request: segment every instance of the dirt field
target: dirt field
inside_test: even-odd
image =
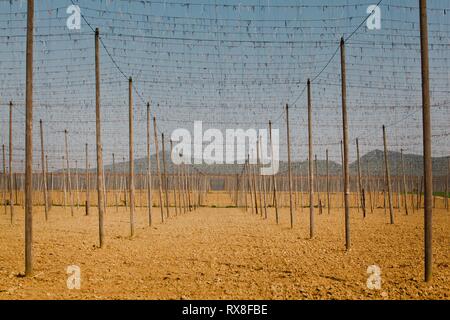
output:
[[[107,245],[102,249],[97,248],[97,218],[95,207],[87,218],[82,207],[71,217],[69,208],[53,207],[48,223],[43,220],[43,207],[34,208],[34,277],[28,278],[20,277],[23,270],[23,210],[16,206],[16,217],[13,227],[9,222],[9,215],[0,214],[0,299],[446,299],[450,299],[450,214],[441,208],[434,211],[434,277],[431,283],[423,283],[423,215],[417,213],[406,216],[396,210],[396,225],[388,225],[388,217],[381,208],[363,220],[356,210],[352,211],[351,229],[352,233],[352,249],[348,253],[344,249],[343,209],[334,209],[330,215],[324,214],[316,216],[317,236],[312,240],[308,239],[308,210],[297,208],[295,229],[289,229],[289,210],[283,208],[281,224],[276,226],[273,209],[269,210],[269,221],[238,208],[201,208],[194,212],[171,218],[161,225],[159,208],[153,208],[154,226],[149,229],[146,209],[137,209],[137,234],[133,239],[129,238],[129,214],[125,208],[108,208],[105,225]],[[69,290],[66,285],[67,277],[66,269],[70,264],[81,267],[81,290]],[[366,285],[369,265],[377,265],[381,268],[382,290],[369,290]],[[225,197],[214,193],[206,203],[215,203],[211,197]]]

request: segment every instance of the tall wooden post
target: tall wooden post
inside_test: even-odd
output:
[[[185,201],[184,192],[182,185],[181,174],[181,170],[180,165],[177,165],[176,168],[177,181],[178,195],[178,201],[180,208],[180,214],[186,212],[186,205]]]
[[[358,138],[356,138],[357,158],[357,164],[358,170],[357,168],[358,178],[358,183],[359,197],[358,202],[362,209],[363,213],[363,218],[367,217],[366,216],[366,211],[365,204],[363,200],[363,191],[361,179],[361,169],[360,160],[359,143]]]
[[[41,119],[40,121],[40,130],[41,150],[41,164],[42,168],[43,184],[44,197],[45,215],[45,219],[47,222],[48,218],[48,212],[49,208],[48,203],[47,179],[46,167],[44,154],[45,154],[44,146],[43,129],[43,124]]]
[[[370,168],[370,164],[368,159],[367,161],[367,184],[369,197],[371,213],[373,213],[374,208],[372,194],[373,191],[371,177]]]
[[[71,176],[70,165],[69,160],[68,141],[68,136],[67,138],[68,133],[67,130],[64,131],[65,135],[65,155],[66,161],[67,181],[67,185],[69,194],[70,202],[71,213],[72,217],[74,215],[74,211],[73,204],[74,200],[72,191]]]
[[[64,210],[66,214],[67,208],[67,193],[66,176],[65,163],[65,158],[66,157],[62,156],[62,173],[63,191],[63,200]]]
[[[257,191],[256,178],[256,172],[255,165],[253,165],[251,166],[252,174],[252,178],[254,194],[255,212],[257,214],[259,213],[258,210]]]
[[[349,203],[350,189],[349,168],[348,131],[347,111],[346,104],[346,75],[345,52],[345,44],[343,38],[341,38],[340,46],[341,58],[341,84],[342,106],[343,128],[343,150],[344,166],[343,170],[344,174],[344,194],[345,216],[345,227],[346,249],[349,250],[351,246],[350,237],[350,210]]]
[[[148,214],[148,222],[150,227],[152,224],[152,179],[151,168],[150,147],[151,140],[150,135],[150,103],[147,103],[147,187],[147,192]]]
[[[164,133],[161,134],[162,142],[162,147],[163,167],[163,183],[165,195],[166,215],[167,219],[168,218],[170,217],[169,206],[168,188],[167,171],[166,164],[165,145]]]
[[[27,33],[26,56],[26,121],[25,156],[26,160],[25,167],[25,275],[30,276],[33,270],[32,255],[32,235],[33,193],[33,138],[32,134],[33,124],[33,58],[34,14],[34,0],[28,0],[27,13]]]
[[[403,149],[401,149],[401,165],[402,173],[403,187],[404,203],[406,214],[407,215],[408,215],[408,211],[407,196],[407,187],[405,173],[403,157]]]
[[[134,217],[135,203],[134,194],[135,196],[134,183],[134,158],[133,125],[133,100],[132,91],[133,87],[132,83],[132,79],[130,76],[129,81],[129,183],[130,205],[130,236],[133,237],[135,232],[135,224]]]
[[[10,223],[13,224],[14,218],[14,206],[13,185],[14,187],[13,180],[13,169],[12,165],[13,153],[12,126],[13,109],[13,105],[12,101],[10,101],[9,106],[9,193],[10,215]]]
[[[48,199],[49,211],[51,210],[52,206],[52,191],[51,191],[53,188],[53,173],[50,173],[50,183],[48,177],[47,179],[47,185]],[[45,155],[45,161],[47,176],[49,175],[48,157],[49,156]]]
[[[310,226],[309,230],[310,232],[310,238],[314,237],[315,228],[314,221],[314,177],[313,156],[313,147],[312,124],[312,110],[311,83],[309,78],[307,84],[307,92],[308,114],[308,160],[309,166],[309,190]]]
[[[327,211],[329,215],[330,213],[331,205],[330,196],[330,192],[329,175],[329,160],[328,149],[326,149],[326,181],[327,199]]]
[[[173,191],[173,195],[175,211],[175,215],[178,215],[177,196],[176,190],[175,175],[175,166],[173,166],[173,171],[171,175],[172,176],[172,180],[171,183]],[[173,142],[171,138],[170,141],[170,156],[169,158],[171,159],[173,151]]]
[[[318,197],[317,195],[318,202],[317,200],[319,210],[319,214],[322,214],[322,202],[320,194],[319,178],[318,171],[318,164],[317,155],[315,155],[315,161],[314,159],[315,169],[315,186]]]
[[[85,205],[86,203],[85,211],[85,215],[88,216],[89,215],[90,207],[90,181],[89,166],[88,149],[88,145],[86,142],[85,147],[85,154],[86,152],[85,158],[86,182],[86,198]]]
[[[286,105],[286,122],[287,138],[288,158],[288,179],[289,187],[288,185],[289,190],[289,194],[290,214],[290,227],[293,228],[294,224],[293,200],[292,197],[292,184],[291,163],[291,152],[290,139],[289,118],[289,107],[287,103]]]
[[[275,209],[276,223],[279,224],[278,202],[277,195],[277,185],[276,172],[273,172],[272,175],[273,196],[274,205]],[[272,163],[274,160],[274,149],[272,137],[272,124],[270,120],[269,122],[269,136],[271,148],[271,153]]]
[[[245,212],[249,211],[248,210],[248,198],[247,191],[246,176],[247,164],[247,160],[246,158],[242,174],[242,182],[241,182],[245,204]]]
[[[186,185],[188,197],[189,212],[193,210],[193,201],[191,198],[192,193],[192,189],[191,176],[190,171],[188,166],[185,166],[186,172]]]
[[[425,266],[425,281],[430,281],[432,277],[432,204],[433,188],[432,183],[431,132],[430,92],[429,87],[429,74],[428,31],[427,0],[420,0],[420,24],[421,46],[421,58],[422,80],[422,96],[423,108],[422,112],[423,122],[423,141],[424,163],[424,202],[424,244],[425,250],[424,254]]]
[[[189,167],[188,169],[187,165],[183,164],[185,179],[185,185],[186,189],[187,199],[188,208],[189,212],[192,211],[191,193],[189,179],[188,173],[189,175]]]
[[[264,219],[266,219],[268,218],[267,209],[267,191],[265,175],[262,175],[260,171],[260,179],[262,180],[263,196],[264,217]],[[261,139],[259,140],[260,152],[262,150]],[[239,183],[238,186],[235,188],[238,188],[239,187]]]
[[[448,157],[447,168],[446,186],[446,192],[445,196],[446,202],[446,207],[447,211],[450,211],[449,200],[449,188],[450,170],[450,157]]]
[[[414,189],[414,181],[413,166],[411,162],[409,168],[410,175],[409,184],[410,182],[411,194],[410,193],[411,204],[412,212],[415,213],[415,206]]]
[[[252,169],[250,165],[250,156],[248,153],[247,158],[247,166],[248,180],[248,184],[250,192],[250,200],[252,212],[253,215],[255,212],[255,208],[253,194],[252,174]]]
[[[155,147],[156,157],[157,173],[159,180],[159,200],[161,215],[161,221],[163,222],[165,221],[164,214],[163,196],[161,195],[163,194],[162,187],[162,180],[160,164],[159,150],[158,139],[156,121],[156,117],[153,117],[154,137]]]
[[[79,195],[79,183],[78,166],[78,162],[79,161],[75,160],[75,183],[77,204],[77,210],[79,210],[79,204],[80,200]]]
[[[390,170],[389,166],[388,157],[387,142],[385,126],[383,124],[383,133],[384,151],[384,155],[385,165],[387,185],[388,197],[388,201],[390,213],[390,223],[394,225],[394,216],[393,203],[391,185],[391,181]]]
[[[115,161],[115,155],[116,154],[112,153],[113,167],[112,166],[113,174],[113,183],[114,193],[115,201],[116,213],[118,210],[118,201],[117,184],[117,175]]]
[[[126,170],[126,166],[124,164],[123,169],[123,182],[124,180],[123,186],[123,190],[125,206],[126,210],[128,210],[128,204],[129,206],[128,197],[128,182]],[[124,156],[121,163],[125,164],[126,160]]]
[[[96,142],[97,164],[97,194],[98,204],[99,226],[99,246],[103,248],[104,240],[104,212],[105,208],[104,201],[104,192],[102,180],[103,180],[103,150],[101,138],[101,124],[100,101],[100,67],[99,44],[99,32],[98,27],[95,31],[95,67],[96,89]]]
[[[4,208],[4,212],[6,216],[7,213],[7,208],[6,193],[7,185],[8,187],[6,172],[6,163],[5,150],[5,146],[3,143],[2,147],[3,163],[3,176],[2,183],[3,181],[2,190],[2,197]]]
[[[342,208],[346,207],[345,206],[344,201],[345,195],[344,182],[345,184],[344,171],[344,163],[343,146],[343,142],[341,139],[340,144],[340,145],[341,165],[341,179],[340,184],[342,188]]]
[[[260,138],[258,135],[257,142],[257,161],[255,170],[257,178],[257,184],[259,192],[259,196],[260,212],[261,217],[263,217],[264,213],[263,212],[262,190],[261,180],[260,165]]]
[[[181,194],[181,198],[180,202],[182,202],[183,206],[183,213],[186,213],[187,211],[187,206],[186,193],[184,181],[184,174],[183,167],[184,159],[183,162],[179,165],[178,166],[178,179],[179,189]],[[183,159],[183,155],[181,152],[179,157]]]

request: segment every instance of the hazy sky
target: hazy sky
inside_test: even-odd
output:
[[[338,47],[340,36],[348,37],[366,19],[368,6],[379,1],[355,0],[312,1],[234,0],[173,0],[163,1],[104,0],[100,1],[76,1],[90,26],[99,28],[105,48],[101,47],[101,95],[105,164],[110,163],[114,152],[117,159],[128,158],[128,77],[133,77],[134,85],[135,157],[146,155],[146,102],[151,101],[152,115],[157,116],[159,132],[169,136],[175,128],[193,129],[193,121],[203,121],[204,128],[217,128],[225,132],[226,128],[266,128],[270,119],[280,131],[280,155],[286,158],[286,137],[284,105],[290,103],[292,155],[294,159],[305,159],[307,152],[306,94],[303,90],[308,78],[314,79],[312,89],[315,153],[324,159],[326,149],[330,149],[330,158],[340,162],[339,143],[342,135],[340,63],[339,53],[330,60]],[[364,23],[346,44],[349,126],[352,160],[355,156],[354,140],[359,136],[362,153],[382,147],[382,125],[386,124],[390,149],[416,153],[422,153],[420,50],[418,1],[384,0],[381,4],[381,30],[368,30]],[[95,151],[94,34],[84,20],[80,30],[69,30],[66,25],[70,0],[36,0],[34,129],[35,145],[35,168],[39,167],[39,119],[44,120],[46,145],[52,169],[61,167],[64,143],[63,129],[68,129],[71,158],[84,166],[84,144],[89,143],[91,156]],[[0,1],[0,138],[2,144],[8,145],[8,100],[14,101],[14,166],[18,168],[24,156],[24,105],[26,1]],[[433,156],[449,155],[450,31],[450,3],[445,0],[429,0],[430,69],[432,97]]]

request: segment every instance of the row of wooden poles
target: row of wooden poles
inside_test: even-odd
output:
[[[289,207],[290,194],[288,186],[288,179],[287,175],[265,176],[256,174],[258,167],[250,165],[244,173],[233,176],[227,176],[225,182],[225,188],[232,198],[234,205],[261,214],[264,209],[264,217],[267,218],[267,208],[275,208],[275,212],[278,213],[278,208]],[[350,196],[350,207],[355,208],[365,218],[367,212],[373,213],[375,209],[382,208],[386,211],[389,202],[387,188],[382,187],[387,185],[384,177],[371,177],[370,180],[366,180],[359,186],[358,177],[353,177],[353,184],[356,188],[352,189]],[[320,177],[316,175],[314,188],[312,192],[313,196],[313,206],[318,208],[320,215],[325,209],[329,214],[331,209],[344,208],[344,194],[339,187],[342,178],[333,176]],[[424,207],[423,190],[423,177],[417,177],[411,176],[411,180],[417,179],[416,187],[410,191],[402,187],[403,177],[393,177],[393,181],[397,181],[391,191],[393,209],[404,210],[407,215]],[[310,207],[309,190],[308,185],[302,189],[308,179],[304,176],[292,176],[293,186],[292,193],[294,210]],[[450,210],[448,196],[435,196],[433,198],[433,208]],[[444,194],[448,194],[448,182],[445,189]]]
[[[422,73],[423,135],[424,165],[424,231],[424,242],[425,252],[424,256],[425,274],[425,281],[430,281],[432,272],[432,194],[431,123],[429,77],[427,0],[419,0],[420,6],[421,63]],[[26,109],[25,132],[25,276],[31,275],[33,269],[32,260],[33,174],[33,81],[34,27],[34,0],[28,0],[27,5],[26,67],[25,105]],[[100,82],[99,30],[95,29],[95,40],[96,134],[97,168],[97,191],[99,218],[99,233],[100,247],[104,242],[104,213],[105,209],[104,198],[102,142],[101,141]],[[350,207],[350,189],[348,143],[348,127],[346,103],[347,96],[346,87],[345,42],[343,37],[340,42],[341,64],[341,86],[343,133],[343,152],[345,227],[345,238],[346,248],[350,249],[350,223],[349,219]],[[134,233],[134,184],[133,113],[132,80],[130,77],[129,82],[129,167],[130,222],[132,236]],[[292,185],[288,106],[286,106],[288,154],[288,177],[291,226],[293,224],[293,208]],[[391,222],[393,223],[393,214],[390,175],[386,164],[387,176],[387,184]],[[314,235],[314,206],[310,205],[310,234]],[[311,121],[309,121],[309,159],[313,158]],[[308,79],[308,114],[311,119],[311,105],[310,82]],[[309,178],[310,190],[313,190],[312,179],[313,168],[310,160],[309,171]],[[313,203],[312,197],[309,203]],[[156,149],[159,144],[155,143]],[[43,155],[41,162],[44,163]],[[163,186],[161,180],[159,185]]]
[[[203,203],[204,195],[209,189],[206,176],[187,165],[181,164],[174,167],[175,172],[169,174],[167,170],[168,164],[166,157],[166,145],[164,133],[161,133],[162,159],[160,159],[158,135],[155,116],[153,117],[154,137],[154,143],[156,150],[156,176],[152,175],[150,160],[147,162],[148,166],[146,174],[128,174],[124,169],[122,174],[116,171],[115,155],[113,154],[112,172],[102,172],[101,186],[97,185],[95,173],[90,171],[88,144],[85,145],[85,167],[83,172],[79,172],[78,161],[75,161],[75,173],[70,166],[70,151],[68,141],[68,131],[65,129],[65,154],[61,157],[63,169],[59,172],[48,172],[48,157],[45,153],[44,144],[43,123],[40,119],[41,157],[41,173],[34,173],[33,186],[34,197],[32,205],[43,205],[45,209],[45,220],[47,221],[51,207],[57,205],[70,208],[73,216],[75,206],[78,210],[81,204],[85,206],[85,215],[89,215],[90,207],[93,202],[98,208],[102,202],[105,209],[109,206],[113,206],[118,210],[119,206],[129,207],[133,209],[137,206],[148,208],[148,225],[152,226],[152,206],[160,206],[161,214],[161,221],[170,218],[170,206],[174,209],[176,215],[197,209]],[[9,143],[10,149],[8,174],[6,169],[5,145],[2,146],[3,166],[3,173],[1,177],[1,197],[5,215],[9,206],[11,225],[14,220],[14,205],[25,205],[25,182],[25,174],[14,172],[12,166],[12,111],[13,105],[10,101],[10,130]],[[150,104],[147,104],[147,157],[150,158]],[[158,189],[157,201],[154,201],[153,189]],[[131,222],[131,236],[134,236],[134,220]],[[101,200],[99,196],[95,194],[99,189],[103,190]],[[170,140],[170,155],[173,150],[173,144]],[[139,192],[139,197],[136,197],[136,187]],[[142,200],[146,193],[145,205]],[[136,205],[137,198],[140,203]]]
[[[162,174],[163,205],[177,207],[177,193],[204,191],[197,195],[201,200],[208,190],[224,190],[229,192],[236,207],[248,207],[242,194],[249,193],[253,184],[249,185],[243,174],[200,174],[187,165],[175,166],[176,173],[166,173],[166,164],[162,173],[156,174],[135,174],[135,201],[137,207],[146,207],[151,203],[153,207],[160,206],[158,199],[154,199],[154,189],[159,190],[159,174]],[[87,170],[80,171],[76,164],[74,173],[69,167],[59,172],[46,173],[46,178],[40,173],[34,173],[34,194],[33,205],[45,206],[46,193],[48,206],[85,207],[86,215],[89,215],[90,205],[97,206],[95,193],[97,189],[94,173]],[[386,176],[375,176],[366,171],[366,175],[361,171],[358,175],[350,177],[352,197],[351,206],[362,210],[365,217],[366,206],[373,212],[374,208],[385,207],[387,195]],[[331,209],[334,203],[337,209],[344,207],[343,184],[342,174],[338,176],[329,175],[329,163],[327,158],[326,165],[326,175],[320,174],[317,169],[317,157],[314,159],[314,182],[315,206],[320,209],[325,208]],[[394,207],[405,209],[406,213],[423,207],[423,176],[405,175],[391,177]],[[105,207],[114,207],[118,210],[122,206],[129,207],[129,175],[125,172],[117,173],[114,153],[112,171],[104,171],[104,197]],[[255,175],[257,192],[264,192],[272,199],[267,206],[274,206],[273,194],[270,190],[278,190],[278,206],[283,207],[289,205],[288,178],[286,174],[277,174],[273,180],[270,176],[256,174],[261,167],[255,166]],[[6,209],[11,204],[24,206],[24,173],[7,174],[5,165],[3,173],[0,177],[1,202]],[[303,193],[309,194],[308,176],[292,175],[293,184],[294,208],[308,206],[308,202],[303,200]],[[448,194],[450,171],[446,176],[434,177],[434,190],[443,190],[442,194]],[[433,207],[449,209],[449,197],[433,197]],[[63,155],[63,166],[67,165]],[[199,201],[198,205],[203,205],[203,201]],[[163,164],[167,160],[163,156]],[[273,187],[274,181],[278,186]],[[450,158],[448,164],[450,169]]]
[[[177,204],[182,204],[177,194],[197,194],[192,199],[199,199],[193,207],[202,206],[205,194],[210,190],[226,190],[231,196],[234,206],[249,208],[249,202],[245,202],[245,193],[252,194],[253,182],[249,185],[243,174],[206,175],[197,172],[191,173],[190,166],[180,165],[175,174],[162,173],[163,206],[173,207],[178,212]],[[97,187],[92,173],[85,171],[81,173],[75,169],[70,178],[66,171],[47,173],[47,187],[45,191],[43,174],[34,173],[34,194],[33,205],[45,207],[46,193],[48,207],[56,206],[84,208],[86,216],[90,211],[90,206],[97,206],[96,193]],[[350,178],[353,186],[351,190],[351,207],[361,210],[365,217],[366,208],[372,212],[376,208],[385,208],[387,196],[385,178],[373,176],[363,179],[359,187],[358,177],[354,176]],[[409,183],[405,184],[403,176],[394,176],[392,194],[395,209],[404,209],[407,214],[423,207],[423,177],[413,176],[404,176]],[[342,191],[342,176],[318,175],[315,170],[314,207],[323,208],[340,208],[344,207],[344,197]],[[129,195],[128,174],[122,173],[114,173],[114,168],[112,172],[105,172],[104,193],[105,207],[113,207],[118,211],[119,207],[128,208],[130,201]],[[273,189],[278,191],[278,207],[289,206],[288,177],[284,173],[274,177],[255,174],[256,190],[266,194],[271,200],[267,201],[266,207],[275,207]],[[24,207],[24,173],[13,173],[12,188],[7,174],[0,175],[1,187],[0,202],[4,207],[5,215],[10,204]],[[147,208],[150,202],[153,207],[160,207],[158,194],[153,193],[155,189],[159,191],[159,178],[154,176],[149,184],[147,174],[135,174],[135,199],[136,207]],[[294,209],[309,206],[308,199],[304,198],[305,193],[309,195],[308,176],[292,175]],[[433,196],[433,208],[449,209],[449,198]],[[448,178],[444,176],[441,185],[445,184],[444,194],[448,194]],[[214,184],[223,184],[223,187],[214,187]],[[273,186],[274,180],[277,186]]]

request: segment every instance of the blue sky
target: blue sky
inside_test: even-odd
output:
[[[331,60],[342,36],[346,37],[356,30],[367,15],[367,6],[379,2],[362,0],[314,1],[249,1],[199,0],[140,1],[120,0],[76,1],[90,26],[99,28],[106,48],[101,50],[103,142],[106,165],[111,162],[113,152],[117,159],[128,158],[128,76],[133,77],[136,92],[134,96],[136,158],[146,154],[146,102],[151,101],[153,115],[157,117],[159,130],[168,136],[176,128],[192,129],[194,121],[204,121],[204,128],[266,128],[270,119],[280,131],[280,155],[286,158],[286,142],[283,105],[290,103],[292,151],[294,159],[305,159],[307,154],[306,94],[302,94],[307,79],[317,77],[312,83],[315,154],[324,159],[326,149],[330,149],[330,158],[340,163],[339,144],[342,133],[339,53]],[[380,4],[382,30],[368,30],[363,24],[347,43],[347,73],[351,155],[353,160],[356,152],[354,141],[359,136],[362,153],[382,147],[381,125],[387,125],[390,149],[416,153],[422,153],[419,20],[418,1],[401,1],[385,0]],[[39,166],[39,118],[45,122],[45,135],[51,168],[61,168],[64,142],[63,131],[68,130],[72,159],[84,164],[84,144],[89,143],[92,156],[95,150],[94,35],[84,20],[80,31],[68,30],[66,26],[66,9],[72,1],[44,0],[36,1],[35,60],[35,168]],[[0,1],[0,140],[8,146],[8,100],[14,101],[14,166],[20,168],[24,153],[24,127],[25,27],[26,1]],[[433,156],[449,155],[450,31],[450,4],[446,0],[429,0],[431,88],[432,92]]]

